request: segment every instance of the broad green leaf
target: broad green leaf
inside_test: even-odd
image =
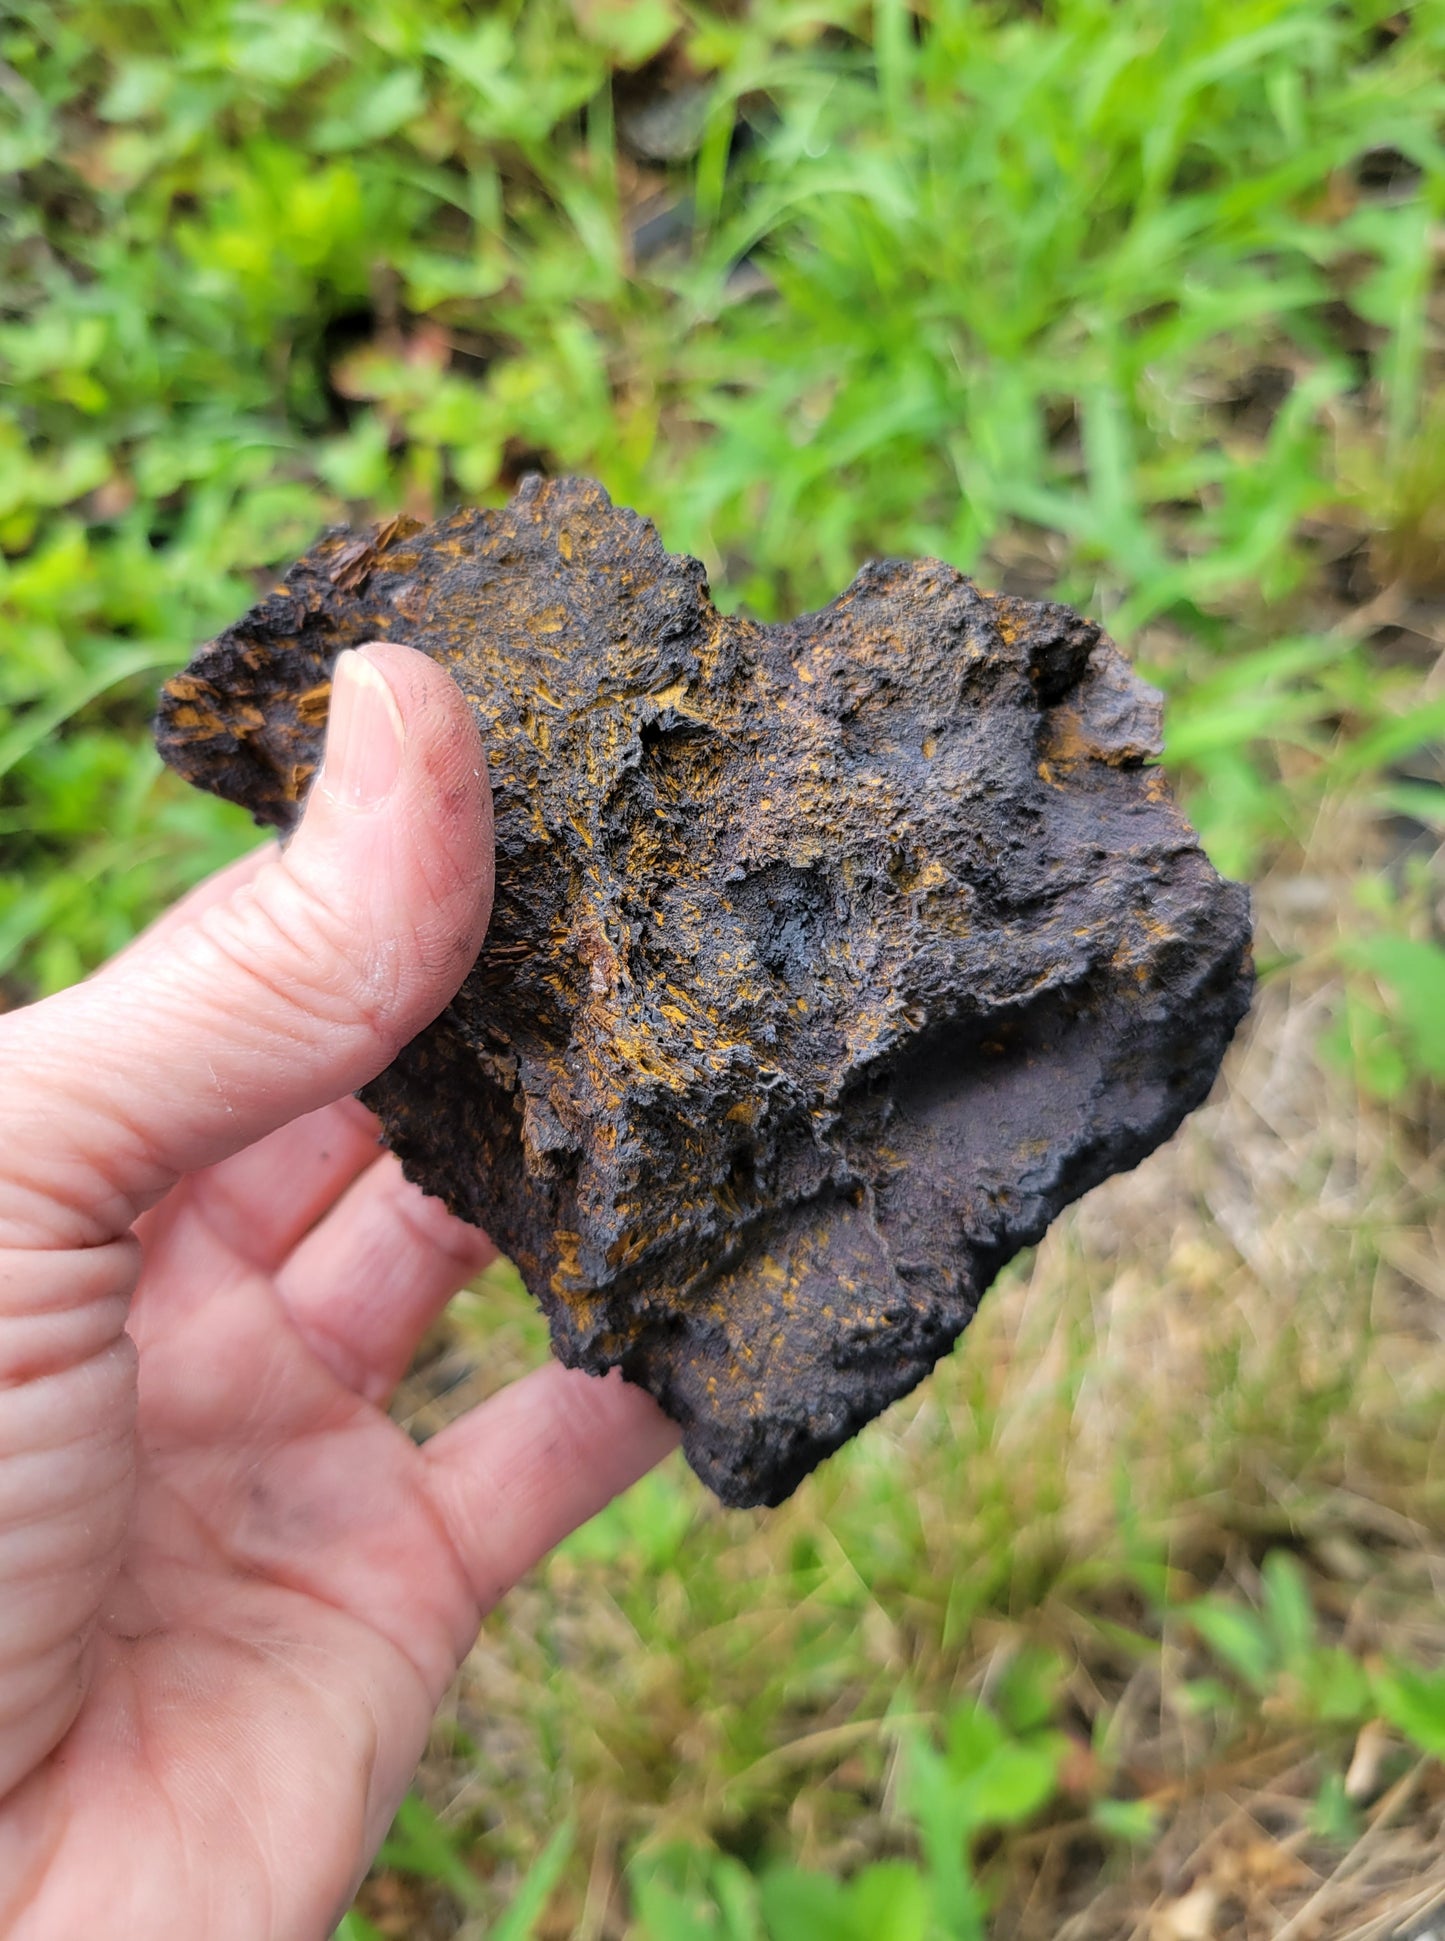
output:
[[[1316,1652],[1305,1674],[1306,1691],[1311,1712],[1320,1720],[1347,1723],[1361,1723],[1369,1714],[1372,1704],[1371,1680],[1365,1666],[1348,1651],[1337,1647]]]
[[[1422,1751],[1445,1762],[1445,1671],[1426,1672],[1398,1662],[1377,1673],[1374,1681],[1377,1700],[1384,1717]]]
[[[843,1885],[827,1875],[794,1868],[777,1868],[763,1875],[759,1888],[761,1909],[770,1941],[865,1941],[852,1918],[849,1896]]]
[[[1049,1734],[1046,1739],[1002,1745],[970,1779],[959,1795],[964,1824],[968,1830],[1015,1825],[1027,1820],[1050,1801],[1056,1789],[1062,1746],[1061,1740]]]
[[[932,1912],[932,1899],[927,1882],[916,1867],[904,1861],[878,1862],[862,1870],[849,1884],[848,1901],[853,1931],[864,1941],[929,1941]]]
[[[1258,1694],[1270,1690],[1280,1665],[1277,1649],[1266,1623],[1252,1611],[1221,1597],[1202,1600],[1183,1606],[1183,1614],[1214,1653]]]
[[[1006,1741],[1006,1732],[997,1717],[983,1705],[967,1704],[955,1710],[947,1722],[946,1737],[948,1766],[951,1774],[960,1779],[969,1778],[985,1768]]]

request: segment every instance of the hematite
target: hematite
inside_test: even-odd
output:
[[[491,767],[497,833],[497,904],[483,953],[455,1000],[364,1094],[411,1177],[493,1235],[545,1307],[560,1358],[595,1372],[618,1365],[683,1425],[689,1461],[728,1504],[774,1504],[948,1350],[999,1269],[1079,1193],[1151,1152],[1205,1096],[1252,989],[1247,892],[1218,878],[1157,770],[1159,704],[1097,627],[1062,606],[989,595],[938,560],[870,564],[828,608],[776,627],[716,613],[699,562],[666,554],[653,527],[585,480],[527,481],[506,509],[328,536],[163,691],[157,739],[174,768],[284,830],[293,825],[320,755],[334,657],[369,638],[405,639],[446,665],[472,703]]]

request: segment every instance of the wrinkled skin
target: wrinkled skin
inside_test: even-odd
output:
[[[546,1366],[418,1449],[383,1414],[385,1401],[431,1317],[491,1254],[490,1242],[408,1184],[350,1093],[381,1069],[454,992],[482,937],[491,893],[488,789],[474,729],[452,684],[423,657],[395,644],[369,649],[334,713],[326,767],[285,857],[268,849],[209,886],[85,986],[0,1019],[0,1831],[0,1929],[10,1941],[69,1941],[88,1933],[189,1941],[321,1941],[341,1914],[408,1781],[437,1703],[488,1608],[540,1554],[671,1447],[676,1434],[639,1389]]]

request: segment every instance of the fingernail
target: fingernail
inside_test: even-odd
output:
[[[357,809],[375,809],[386,801],[396,784],[401,770],[405,728],[394,694],[380,670],[359,651],[349,649],[340,655],[333,669],[329,722],[321,782],[334,799]]]

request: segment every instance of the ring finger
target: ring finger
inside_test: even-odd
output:
[[[313,1352],[352,1390],[377,1403],[385,1400],[400,1381],[425,1330],[455,1294],[497,1255],[487,1236],[449,1213],[442,1204],[405,1179],[398,1161],[389,1154],[375,1161],[350,1187],[321,1222],[302,1239],[276,1273],[276,1285],[284,1306]]]

